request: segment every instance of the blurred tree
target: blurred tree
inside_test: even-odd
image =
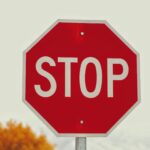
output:
[[[6,126],[2,126],[4,125],[0,124],[0,150],[54,150],[54,146],[51,144],[49,144],[45,136],[44,135],[40,135],[38,136],[33,132],[29,126],[23,126],[20,122],[19,124],[12,121],[9,121]]]

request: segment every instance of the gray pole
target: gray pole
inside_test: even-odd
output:
[[[75,150],[86,150],[86,137],[76,137],[75,141],[76,139],[75,146]]]

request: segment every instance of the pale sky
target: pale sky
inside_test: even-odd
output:
[[[61,1],[55,0],[54,1],[50,0],[28,0],[24,1],[16,0],[11,1],[5,0],[0,0],[0,122],[5,122],[12,119],[26,123],[31,125],[34,130],[38,132],[45,132],[52,142],[58,143],[59,146],[69,150],[69,146],[72,147],[73,143],[73,138],[57,138],[43,123],[22,101],[22,91],[23,55],[23,51],[49,27],[53,23],[58,19],[61,19],[106,20],[133,46],[140,54],[140,60],[141,92],[141,102],[121,124],[113,131],[109,137],[104,138],[93,138],[88,140],[88,145],[89,149],[93,147],[100,141],[104,144],[108,141],[112,145],[116,143],[115,139],[122,137],[124,139],[119,141],[120,147],[125,147],[124,141],[128,141],[129,136],[131,140],[127,143],[131,144],[134,138],[142,138],[147,142],[150,137],[150,94],[149,90],[150,78],[150,71],[149,67],[150,63],[150,15],[150,0],[129,0],[123,1],[117,0],[113,1],[105,0],[65,0]],[[138,146],[138,150],[148,150],[147,147]],[[111,149],[105,145],[105,149]],[[114,145],[114,149],[118,149],[116,148]]]

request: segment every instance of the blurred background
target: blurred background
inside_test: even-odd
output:
[[[0,0],[0,122],[5,123],[11,119],[24,124],[29,124],[34,131],[38,134],[44,133],[50,142],[56,144],[56,150],[74,150],[74,138],[64,137],[56,137],[51,131],[22,101],[22,91],[23,55],[23,51],[49,27],[53,23],[58,19],[68,19],[101,20],[107,20],[135,49],[140,53],[141,61],[140,59],[141,73],[141,104],[136,107],[131,113],[108,137],[88,138],[87,148],[95,150],[148,150],[150,146],[150,97],[149,93],[150,75],[150,71],[149,67],[150,61],[150,46],[149,42],[150,38],[150,0],[129,0],[123,1],[117,0],[113,1],[105,0],[65,0],[61,1],[55,0],[28,0],[24,1],[16,0],[11,1],[7,0]]]

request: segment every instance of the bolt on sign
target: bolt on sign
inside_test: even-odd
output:
[[[139,55],[106,21],[86,21],[58,20],[54,25],[35,42],[28,50],[24,52],[24,100],[51,128],[54,132],[61,136],[67,135],[78,136],[98,136],[107,134],[119,123],[138,102],[139,98]]]

